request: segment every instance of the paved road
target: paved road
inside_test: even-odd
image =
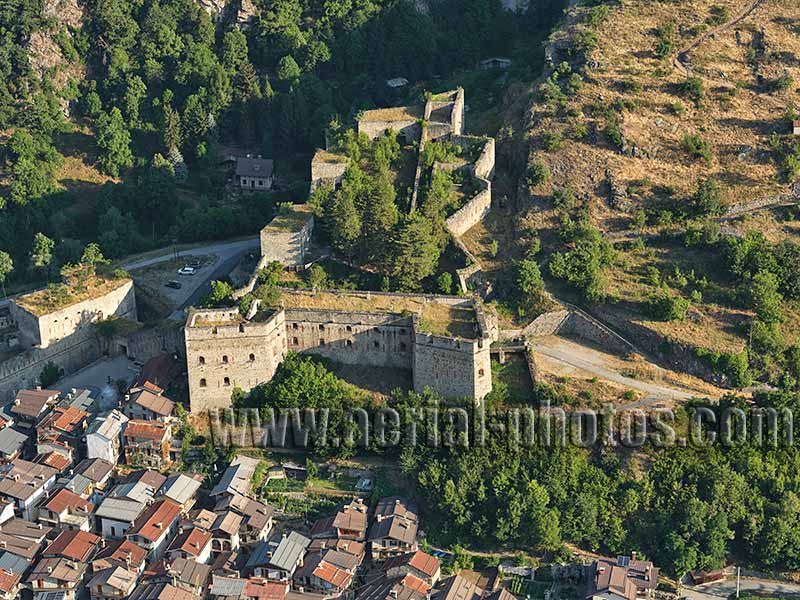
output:
[[[243,240],[239,240],[234,242],[225,242],[201,247],[182,250],[179,253],[181,257],[215,255],[224,261],[231,257],[252,249],[258,247],[260,242],[258,237],[254,237]],[[173,259],[174,255],[171,248],[165,248],[162,254],[158,256],[122,264],[121,266],[124,270],[131,271],[162,262],[168,261]]]
[[[59,380],[53,387],[58,390],[66,392],[72,389],[88,389],[94,398],[101,398],[100,409],[102,410],[116,407],[116,402],[118,394],[115,382],[121,378],[129,383],[133,381],[138,371],[132,362],[124,354],[113,358],[105,358],[90,364],[82,369]],[[111,383],[107,383],[110,377]]]
[[[740,585],[740,590],[750,592],[768,598],[773,597],[800,597],[800,584],[795,584],[771,580],[755,579],[748,579],[742,578]],[[736,582],[734,578],[716,583],[693,587],[683,587],[681,594],[692,600],[725,600],[736,591]]]
[[[603,364],[604,358],[602,354],[592,349],[561,339],[537,340],[533,338],[533,351],[557,362],[601,378],[647,394],[648,399],[664,399],[685,400],[701,394],[627,377],[622,375],[615,370]],[[629,406],[634,409],[634,404],[642,404],[641,400]]]

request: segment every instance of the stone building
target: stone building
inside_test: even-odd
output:
[[[345,156],[325,150],[319,149],[314,155],[311,162],[311,180],[310,193],[312,193],[319,187],[323,185],[329,185],[335,189],[339,188],[350,159]]]
[[[412,371],[415,390],[421,391],[428,387],[448,398],[470,397],[480,401],[491,389],[490,346],[498,331],[494,318],[486,314],[480,302],[470,298],[370,292],[283,290],[279,308],[272,310],[253,309],[246,319],[235,309],[194,310],[188,316],[185,331],[191,410],[196,413],[211,408],[230,407],[231,391],[238,386],[247,392],[259,383],[269,381],[288,350],[319,355],[342,364],[398,368]]]
[[[235,177],[234,182],[241,190],[250,191],[267,191],[271,189],[273,183],[274,169],[274,165],[273,160],[247,156],[236,158]]]
[[[135,296],[132,282],[129,278],[115,279],[106,279],[96,276],[93,281],[86,285],[83,292],[67,292],[61,297],[51,297],[49,290],[42,290],[14,298],[9,305],[11,318],[19,330],[21,342],[27,347],[45,348],[65,338],[89,337],[94,335],[92,323],[112,316],[136,320]]]
[[[260,311],[256,302],[247,319],[241,316],[236,308],[228,309],[193,310],[189,313],[185,328],[186,351],[191,409],[195,413],[209,409],[229,407],[231,403],[231,394],[235,385],[248,390],[259,383],[270,380],[286,353],[284,311]]]
[[[273,261],[277,261],[288,267],[295,267],[303,265],[308,251],[314,226],[314,217],[308,205],[295,205],[282,211],[268,224],[260,232],[262,264]]]

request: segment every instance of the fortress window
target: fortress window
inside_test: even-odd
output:
[[[295,330],[297,330],[299,327],[298,323],[293,323],[292,325],[292,329]]]
[[[325,329],[325,326],[322,324],[319,325],[319,330],[322,331],[326,330]]]
[[[199,384],[200,387],[207,387],[207,382],[205,378],[201,378]]]
[[[239,332],[242,332],[242,334],[245,330],[244,324],[240,324],[239,327]]]
[[[222,358],[222,363],[224,364],[228,364],[229,360],[227,355],[223,355]]]
[[[230,379],[229,377],[225,377],[223,381],[223,385],[226,386],[230,386]]]
[[[325,346],[325,340],[322,338],[320,338],[319,345],[321,346]]]
[[[479,368],[478,375],[479,377],[483,377],[485,374],[485,372],[483,368],[481,368],[480,370]]]
[[[376,349],[379,349],[380,347],[380,342],[378,341],[374,341],[373,344]]]
[[[406,349],[406,343],[404,342],[400,342],[400,349],[401,351],[405,351]]]
[[[346,331],[348,332],[352,332],[352,328],[349,324],[347,327],[346,325]]]
[[[352,340],[346,340],[346,346],[348,347],[352,347],[352,344],[353,346]]]
[[[212,334],[216,334],[218,333],[217,328],[218,327],[213,327],[212,330]]]
[[[406,330],[405,328],[401,328],[400,331],[401,334],[404,335],[408,332]]]
[[[205,357],[200,355],[198,361],[200,365],[204,365],[205,363]]]
[[[292,340],[292,344],[294,345],[298,345],[298,339],[297,337],[293,337]]]
[[[255,354],[251,353],[249,356],[249,360],[250,362],[254,362],[255,360]]]

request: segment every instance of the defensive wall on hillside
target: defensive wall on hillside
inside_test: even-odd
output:
[[[287,351],[319,355],[341,364],[406,369],[412,372],[415,391],[430,388],[448,398],[470,397],[480,401],[491,389],[490,345],[497,336],[497,320],[485,311],[479,301],[462,297],[331,290],[282,290],[281,306],[270,311],[251,308],[251,314],[241,317],[236,309],[192,310],[184,326],[191,409],[195,413],[211,408],[230,407],[232,389],[237,386],[248,392],[255,385],[270,380]]]

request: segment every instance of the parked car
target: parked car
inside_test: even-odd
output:
[[[166,287],[176,289],[181,289],[182,285],[179,281],[175,280],[171,280],[166,283],[165,284]]]
[[[191,267],[196,269],[201,267],[203,262],[199,259],[195,259],[187,263],[187,267]]]
[[[177,271],[179,275],[192,276],[195,274],[196,270],[195,268],[189,266],[185,266]]]

